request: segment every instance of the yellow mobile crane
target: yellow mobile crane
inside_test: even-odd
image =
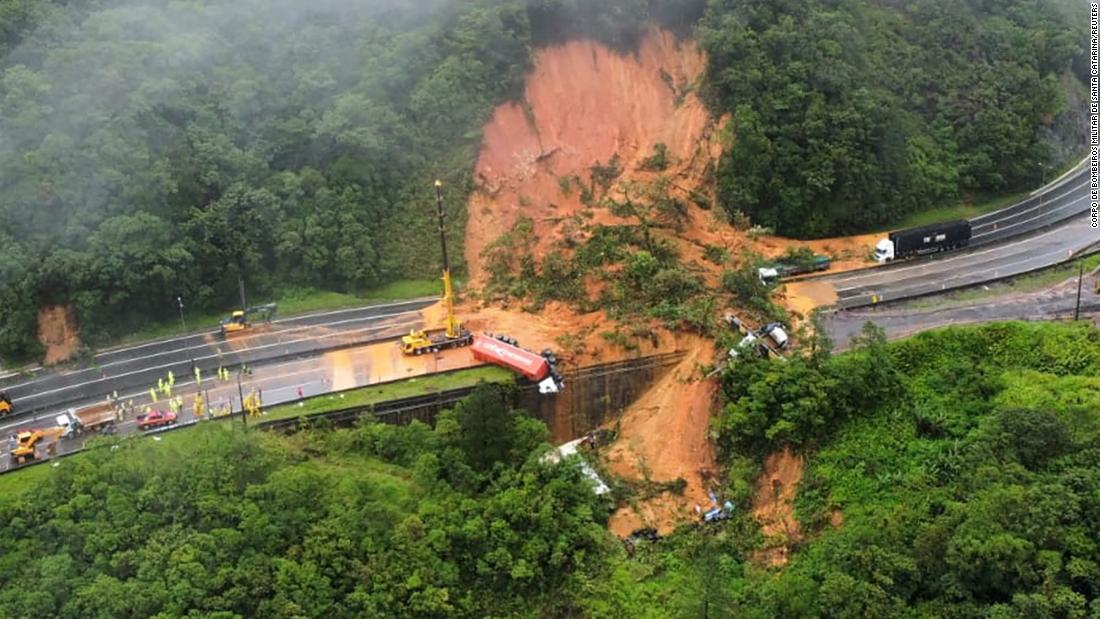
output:
[[[444,212],[441,181],[437,180],[435,184],[438,227],[442,251],[444,295],[442,299],[446,313],[445,322],[445,332],[428,334],[423,330],[413,330],[398,343],[405,354],[416,355],[436,352],[443,349],[467,346],[473,342],[472,334],[462,327],[461,323],[454,314],[453,301],[454,303],[445,236]]]

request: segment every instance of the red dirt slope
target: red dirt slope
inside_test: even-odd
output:
[[[654,31],[645,37],[636,55],[621,55],[592,41],[576,41],[538,51],[525,91],[525,102],[500,105],[483,131],[484,139],[476,169],[479,188],[470,200],[465,252],[473,283],[481,283],[480,255],[485,246],[510,229],[520,214],[533,218],[538,229],[583,210],[577,192],[564,196],[558,179],[575,175],[587,181],[589,167],[620,155],[627,178],[641,159],[651,155],[655,143],[664,143],[674,163],[673,170],[680,172],[691,165],[699,150],[700,140],[712,132],[714,123],[698,98],[689,92],[704,67],[704,56],[692,42],[681,42],[668,32]],[[540,247],[552,241],[551,235],[541,234]]]

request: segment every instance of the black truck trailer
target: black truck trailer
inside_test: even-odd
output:
[[[966,220],[951,221],[906,229],[893,232],[889,234],[889,240],[894,244],[894,259],[902,259],[918,255],[926,254],[955,249],[967,246],[971,237],[972,231],[970,222]]]

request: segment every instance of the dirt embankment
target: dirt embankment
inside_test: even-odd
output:
[[[788,448],[781,452],[773,453],[765,459],[762,473],[757,482],[754,501],[753,514],[761,526],[766,543],[756,556],[757,560],[770,566],[783,566],[787,563],[791,546],[801,539],[799,524],[794,515],[794,501],[804,468],[804,457],[795,454]]]
[[[705,65],[705,58],[694,42],[678,40],[668,32],[651,31],[635,54],[622,55],[592,41],[576,41],[539,50],[526,84],[524,102],[500,105],[486,127],[476,170],[478,189],[470,201],[465,249],[473,283],[482,283],[484,274],[479,265],[482,249],[512,227],[521,215],[534,219],[540,251],[561,238],[559,223],[585,209],[578,191],[563,191],[561,181],[575,176],[587,184],[591,167],[619,156],[624,173],[620,180],[646,175],[637,171],[639,162],[652,154],[656,143],[666,144],[671,165],[667,173],[678,182],[690,183],[692,170],[702,171],[717,140],[716,124],[692,90]],[[596,217],[612,219],[606,212],[596,212]]]
[[[653,526],[662,535],[668,534],[678,524],[697,519],[696,505],[704,512],[713,507],[707,493],[716,477],[714,448],[707,434],[711,410],[715,403],[716,382],[699,377],[697,365],[709,362],[711,344],[697,339],[693,342],[684,342],[688,355],[624,413],[619,424],[620,435],[606,454],[610,470],[619,477],[651,487],[681,479],[686,482],[682,492],[667,490],[651,496],[644,496],[617,510],[608,524],[612,532],[623,537],[642,527]]]
[[[716,285],[722,268],[702,259],[706,245],[719,246],[735,257],[745,248],[770,257],[793,245],[808,245],[817,252],[845,256],[842,268],[860,264],[867,239],[834,239],[801,244],[772,236],[751,240],[724,222],[717,212],[708,178],[721,152],[723,126],[728,119],[714,119],[694,92],[707,59],[695,43],[652,29],[635,53],[622,55],[592,41],[575,41],[538,50],[521,101],[499,106],[483,130],[483,141],[475,171],[477,186],[470,199],[465,251],[473,288],[482,287],[488,278],[482,263],[482,252],[524,216],[534,222],[531,251],[537,258],[576,235],[577,225],[632,223],[615,217],[605,208],[582,201],[581,185],[591,187],[592,168],[618,158],[622,170],[610,190],[632,181],[647,183],[665,175],[670,193],[688,205],[683,230],[662,229],[659,234],[678,245],[683,261],[703,269],[708,283]],[[528,349],[554,348],[569,364],[582,365],[659,351],[686,350],[688,358],[623,414],[619,439],[608,451],[613,472],[634,481],[661,483],[683,478],[687,483],[682,494],[667,491],[637,501],[616,513],[610,527],[623,536],[639,526],[654,526],[664,533],[695,517],[695,506],[709,508],[708,485],[716,465],[707,433],[717,385],[696,375],[696,364],[711,363],[714,352],[711,343],[655,328],[652,342],[639,342],[639,349],[629,353],[599,336],[614,326],[601,312],[581,314],[555,302],[534,314],[464,302],[459,312],[469,329],[513,334]],[[668,167],[661,173],[640,169],[659,143],[667,148]],[[712,203],[709,211],[696,204],[701,195]],[[426,313],[427,324],[440,324],[431,310]]]
[[[38,338],[47,349],[42,365],[50,365],[63,362],[72,358],[80,348],[80,342],[71,307],[59,305],[41,307],[38,313]]]

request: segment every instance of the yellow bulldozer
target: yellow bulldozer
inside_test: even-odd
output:
[[[438,227],[442,251],[443,269],[442,279],[444,291],[442,299],[446,314],[444,331],[431,333],[422,330],[413,330],[398,343],[401,349],[406,355],[418,355],[437,352],[443,349],[468,346],[473,342],[473,335],[464,328],[455,315],[453,306],[454,298],[449,266],[445,236],[444,212],[441,181],[437,180],[435,184]]]

